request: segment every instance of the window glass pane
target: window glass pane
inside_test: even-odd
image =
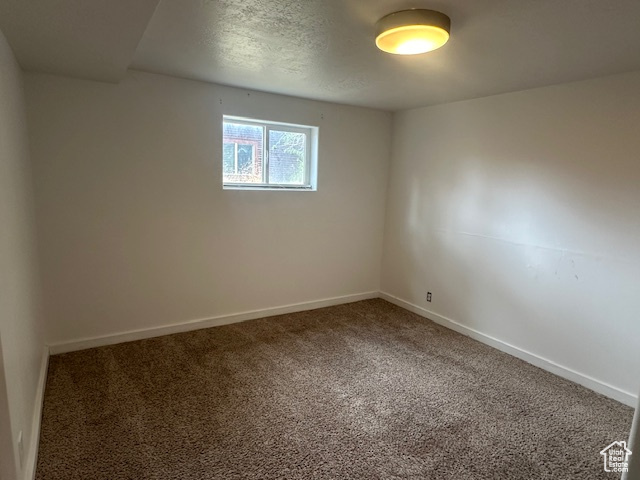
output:
[[[307,135],[303,133],[285,131],[269,130],[269,183],[275,184],[296,185],[303,185],[305,181],[305,171],[306,147]]]
[[[223,126],[223,183],[263,183],[263,136],[264,126],[251,125],[224,121]]]
[[[253,160],[253,145],[244,144],[238,144],[237,157],[238,155],[238,173],[243,174],[252,174],[253,172],[254,161]]]
[[[223,143],[223,174],[231,174],[235,173],[235,144],[231,143]]]

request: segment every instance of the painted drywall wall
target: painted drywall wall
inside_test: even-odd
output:
[[[299,99],[132,71],[122,83],[115,85],[37,74],[26,75],[28,114],[35,181],[43,282],[49,341],[54,344],[224,315],[379,290],[385,202],[392,115],[384,112]],[[316,192],[252,191],[223,190],[221,182],[221,123],[223,114],[319,126],[318,188]]]
[[[392,295],[634,396],[640,383],[640,277],[640,72],[396,113],[394,123],[383,262],[382,290]],[[426,292],[433,292],[433,302],[426,302]]]
[[[22,73],[2,33],[0,33],[0,337],[1,367],[0,382],[5,383],[0,388],[0,422],[3,427],[0,442],[3,448],[0,452],[1,472],[3,480],[26,478],[25,461],[34,454],[36,443],[33,433],[39,409],[36,404],[44,347],[35,238],[35,219],[33,207],[32,188],[23,88]],[[23,434],[24,452],[22,466],[16,443],[21,430]]]

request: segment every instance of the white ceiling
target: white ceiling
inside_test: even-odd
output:
[[[23,68],[112,81],[121,78],[127,64],[134,69],[328,101],[395,110],[478,97],[640,69],[640,0],[209,0],[161,0],[153,14],[156,0],[47,0],[0,0],[0,24]],[[385,14],[412,7],[438,9],[452,18],[451,40],[442,49],[415,57],[394,56],[377,51],[373,41],[374,23]]]

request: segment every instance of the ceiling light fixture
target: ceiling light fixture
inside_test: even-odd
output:
[[[392,13],[379,20],[376,25],[376,44],[379,49],[389,53],[403,55],[412,55],[424,53],[440,48],[448,41],[450,29],[450,18],[446,15],[437,11],[422,9],[414,9]]]

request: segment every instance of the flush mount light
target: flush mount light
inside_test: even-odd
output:
[[[379,20],[376,25],[376,44],[379,49],[392,54],[411,55],[425,53],[441,47],[448,41],[450,29],[450,18],[446,15],[437,11],[422,9],[414,9],[392,13]]]

